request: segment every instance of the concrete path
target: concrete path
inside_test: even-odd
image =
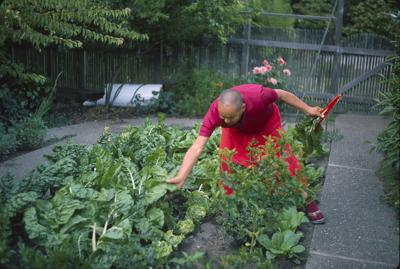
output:
[[[373,152],[369,152],[371,146],[364,141],[375,142],[378,134],[383,130],[387,123],[379,116],[365,116],[350,114],[345,114],[337,116],[335,126],[345,138],[332,144],[327,171],[320,202],[321,207],[327,218],[326,224],[315,226],[310,251],[310,255],[307,261],[306,269],[323,269],[327,268],[350,269],[362,268],[371,269],[392,269],[399,265],[399,223],[397,213],[384,202],[382,186],[375,174],[379,164],[380,156]]]

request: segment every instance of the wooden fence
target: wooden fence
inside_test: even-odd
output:
[[[33,66],[39,72],[53,79],[62,71],[58,86],[60,92],[67,95],[78,94],[83,98],[93,92],[102,93],[106,83],[171,83],[171,75],[185,63],[197,68],[205,68],[215,70],[231,77],[242,76],[256,65],[260,65],[264,58],[284,57],[292,71],[291,89],[301,96],[317,102],[325,102],[337,93],[338,89],[357,78],[361,81],[345,92],[341,108],[359,111],[370,112],[373,99],[388,89],[387,80],[392,72],[390,66],[382,66],[387,56],[394,53],[392,45],[385,38],[369,34],[357,35],[344,39],[338,55],[337,47],[333,45],[332,34],[328,34],[323,46],[319,45],[324,31],[318,30],[294,29],[290,30],[274,29],[253,29],[251,38],[240,33],[232,37],[225,46],[210,40],[206,40],[200,44],[180,44],[173,47],[160,44],[145,52],[141,52],[135,49],[102,49],[68,50],[47,49],[40,52],[24,47],[12,47],[13,60]],[[379,75],[373,75],[366,79],[361,76],[381,65]],[[333,74],[336,80],[331,80]]]

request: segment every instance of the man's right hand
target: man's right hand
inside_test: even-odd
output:
[[[178,176],[173,178],[172,178],[166,181],[167,183],[176,185],[179,188],[183,186],[185,182],[185,178],[183,178]]]

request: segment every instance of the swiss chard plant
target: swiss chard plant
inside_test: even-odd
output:
[[[1,241],[0,250],[2,257],[1,264],[7,266],[17,255],[21,257],[19,267],[45,268],[51,260],[53,266],[77,256],[82,264],[89,264],[93,268],[103,268],[116,267],[120,268],[145,267],[161,268],[168,263],[170,255],[206,215],[211,205],[208,186],[215,186],[210,181],[211,171],[217,172],[218,163],[209,157],[202,156],[199,165],[188,180],[188,188],[177,190],[175,186],[166,183],[165,180],[175,174],[184,154],[195,138],[195,132],[187,132],[174,128],[166,128],[161,121],[158,125],[147,121],[139,128],[128,128],[118,135],[113,137],[107,129],[93,147],[74,145],[59,146],[54,149],[54,154],[48,157],[50,165],[39,167],[31,176],[13,185],[10,179],[2,178],[1,190],[6,194],[3,201],[5,205],[0,212],[3,224],[0,230]],[[16,225],[21,228],[24,236],[19,232],[10,228]],[[199,190],[200,184],[197,179],[201,182],[207,180],[208,184],[202,184],[203,190]],[[23,242],[23,248],[18,248],[17,241]],[[69,249],[62,257],[61,249]]]

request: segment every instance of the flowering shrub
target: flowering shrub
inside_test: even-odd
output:
[[[252,71],[252,74],[249,76],[248,81],[250,83],[254,83],[261,84],[268,87],[276,89],[285,89],[287,82],[291,75],[291,70],[287,66],[286,62],[282,56],[280,56],[271,62],[266,59],[264,59],[261,66],[255,66]]]

